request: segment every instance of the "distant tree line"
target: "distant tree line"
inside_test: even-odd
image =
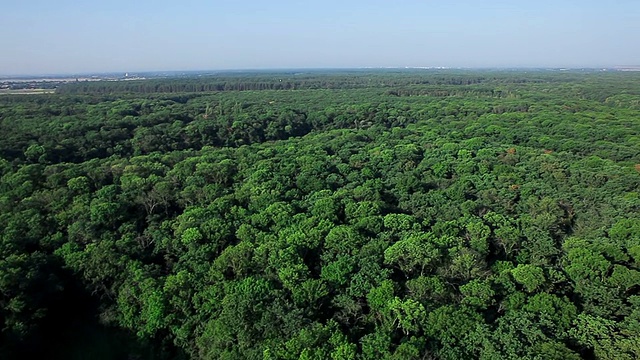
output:
[[[363,71],[351,72],[323,73],[319,75],[314,73],[277,73],[266,75],[239,74],[235,75],[223,74],[216,76],[209,75],[196,78],[174,78],[142,80],[83,82],[70,83],[59,87],[58,94],[95,94],[128,93],[148,94],[157,93],[178,93],[238,91],[329,89],[386,88],[419,85],[445,85],[466,86],[476,84],[521,84],[555,82],[568,82],[576,78],[576,74],[560,75],[551,76],[542,72],[530,74],[503,72],[489,72],[485,73],[465,72],[414,71],[385,71],[367,72]]]

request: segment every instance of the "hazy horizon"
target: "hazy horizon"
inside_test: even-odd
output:
[[[640,65],[640,48],[635,40],[640,34],[640,1],[622,0],[611,6],[599,1],[566,1],[560,4],[546,0],[519,4],[501,0],[444,2],[399,1],[392,3],[383,0],[340,2],[334,0],[303,3],[288,0],[277,3],[223,0],[206,3],[190,0],[179,2],[141,0],[134,4],[119,0],[102,4],[80,3],[70,0],[51,2],[36,0],[5,5],[0,19],[4,26],[0,32],[0,75],[73,74],[129,72],[231,71],[252,70],[395,68],[412,67],[489,68],[605,68]]]
[[[135,71],[123,70],[73,72],[35,73],[0,74],[0,79],[26,79],[42,77],[48,79],[72,77],[98,76],[103,75],[123,77],[127,74],[131,77],[148,75],[159,76],[176,76],[192,74],[197,75],[225,75],[259,73],[269,73],[310,72],[328,73],[333,72],[354,72],[371,70],[372,72],[390,70],[423,71],[465,71],[469,72],[514,71],[594,71],[640,71],[640,66],[634,65],[624,66],[596,67],[520,67],[516,66],[510,67],[358,67],[294,68],[270,68],[206,69],[183,70],[179,69],[145,70]]]

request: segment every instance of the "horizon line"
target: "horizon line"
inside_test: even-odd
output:
[[[472,70],[538,70],[596,70],[600,71],[605,70],[615,70],[617,71],[630,69],[640,71],[640,65],[616,65],[612,66],[571,66],[567,67],[559,66],[480,66],[476,67],[454,66],[373,66],[351,67],[284,67],[262,68],[237,68],[215,69],[183,70],[119,70],[70,72],[34,73],[0,74],[0,79],[15,79],[27,77],[75,77],[86,76],[126,74],[154,74],[169,73],[173,74],[202,73],[227,73],[250,72],[277,72],[300,71],[338,71],[361,70]]]

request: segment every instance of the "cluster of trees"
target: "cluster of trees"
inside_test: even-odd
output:
[[[65,332],[55,327],[66,321],[104,324],[121,330],[109,340],[142,357],[234,359],[580,359],[635,359],[640,357],[640,129],[637,96],[629,80],[605,74],[599,79],[521,83],[515,80],[527,74],[515,74],[511,85],[495,85],[505,96],[476,92],[475,85],[460,85],[460,95],[427,95],[398,96],[387,89],[264,91],[138,96],[60,95],[0,98],[0,152],[0,355],[7,357],[49,347]],[[617,87],[620,94],[599,94],[598,90]]]

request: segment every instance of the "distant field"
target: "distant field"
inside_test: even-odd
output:
[[[17,90],[9,89],[0,89],[0,95],[15,94],[27,94],[25,95],[34,94],[50,94],[55,93],[55,89],[15,89]]]

